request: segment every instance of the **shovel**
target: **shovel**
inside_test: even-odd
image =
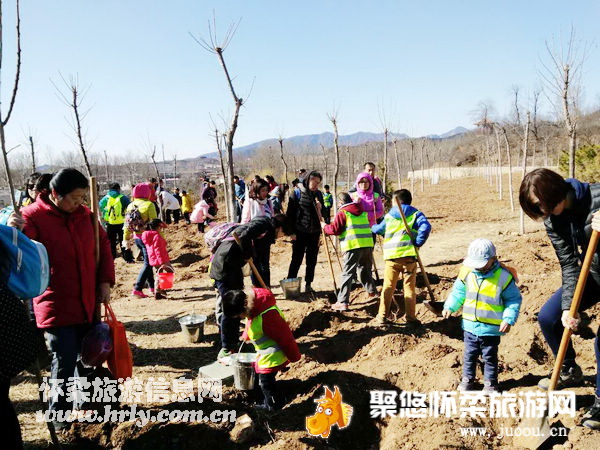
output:
[[[443,307],[443,302],[435,300],[435,297],[432,289],[426,272],[419,254],[419,251],[417,247],[414,243],[413,237],[410,231],[410,228],[407,221],[404,213],[400,204],[397,204],[398,208],[400,212],[406,231],[410,238],[414,248],[416,254],[416,258],[421,272],[423,276],[428,292],[430,299],[423,302],[423,305],[434,314],[439,317],[442,315]]]
[[[542,417],[528,418],[524,419],[517,429],[523,430],[527,429],[527,436],[523,433],[515,434],[514,444],[520,446],[530,449],[537,449],[545,443],[551,436],[550,425],[548,421],[548,405]],[[577,314],[585,286],[592,262],[598,243],[600,235],[597,231],[593,231],[587,249],[569,311],[569,317],[572,318]],[[555,390],[572,332],[573,331],[565,326],[548,388],[548,393]]]
[[[337,285],[335,280],[335,276],[332,263],[331,258],[329,251],[327,236],[324,231],[323,227],[321,226],[322,218],[320,211],[317,207],[316,203],[314,204],[319,220],[319,225],[321,228],[322,237],[324,242],[331,275],[334,288],[334,292],[333,294],[335,297],[335,301],[333,301],[333,296],[331,295],[327,296],[330,303],[335,303],[337,300],[337,296],[338,292]]]

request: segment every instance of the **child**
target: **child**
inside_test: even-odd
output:
[[[149,263],[154,269],[156,274],[155,278],[155,287],[154,291],[155,295],[155,299],[167,299],[166,292],[158,287],[158,278],[157,274],[161,270],[173,271],[170,261],[167,248],[167,242],[160,233],[159,230],[166,225],[159,219],[152,219],[146,226],[147,230],[142,233],[141,239],[147,250]]]
[[[188,194],[186,190],[182,190],[181,200],[182,199],[181,211],[186,222],[186,224],[190,224],[191,223],[190,218],[190,214],[191,214],[193,210],[192,203],[193,205],[192,200],[190,194]]]
[[[446,318],[463,307],[462,320],[465,344],[463,374],[458,390],[474,390],[476,378],[476,364],[481,354],[484,362],[484,386],[483,391],[487,393],[500,392],[498,381],[498,346],[502,335],[509,331],[516,321],[519,313],[522,298],[511,271],[503,267],[498,261],[494,244],[486,239],[476,239],[469,245],[468,252],[450,295],[444,304],[443,317]]]
[[[383,325],[389,322],[388,317],[393,296],[396,289],[396,284],[401,273],[403,273],[403,283],[406,323],[412,326],[419,326],[420,322],[416,317],[415,311],[416,307],[416,271],[417,267],[415,245],[418,249],[425,243],[431,230],[431,226],[423,213],[411,206],[412,196],[408,189],[394,191],[393,196],[394,207],[385,216],[381,223],[371,227],[373,233],[384,235],[383,252],[385,263],[384,282],[381,294],[379,310],[376,320],[378,324]],[[410,230],[406,230],[399,208],[402,209]]]
[[[325,234],[339,236],[340,243],[343,254],[344,265],[341,283],[337,301],[332,307],[336,310],[343,311],[348,309],[350,294],[357,270],[360,274],[360,280],[370,297],[376,297],[377,291],[372,276],[373,241],[367,212],[363,211],[360,203],[354,203],[348,193],[342,193],[337,197],[341,205],[332,225],[323,225]]]
[[[196,204],[190,218],[192,223],[197,223],[199,233],[204,233],[205,227],[211,221],[208,219],[215,219],[215,216],[210,212],[211,208],[206,200],[202,200]]]
[[[255,363],[255,369],[264,398],[263,403],[259,408],[269,411],[279,410],[284,406],[285,402],[284,396],[279,392],[275,378],[277,373],[291,362],[297,362],[301,356],[297,344],[281,310],[276,305],[275,299],[270,290],[259,288],[254,288],[246,291],[242,290],[229,291],[223,298],[223,314],[227,317],[235,318],[246,317],[246,324],[242,339],[252,341],[257,353],[258,357]]]
[[[329,224],[330,222],[331,209],[333,204],[333,198],[330,192],[330,188],[329,184],[324,186],[325,191],[323,194],[323,206],[321,212],[323,219],[326,224]]]

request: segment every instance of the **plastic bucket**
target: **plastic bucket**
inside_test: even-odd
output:
[[[296,298],[300,295],[300,291],[301,287],[302,277],[296,278],[289,278],[281,280],[280,284],[286,299],[291,299]]]
[[[159,272],[158,275],[158,285],[159,289],[164,289],[164,290],[172,288],[173,284],[174,277],[174,273],[172,272]]]
[[[204,336],[204,325],[207,319],[207,316],[198,314],[191,314],[180,318],[179,321],[182,330],[182,334],[186,340],[191,343],[197,343],[201,341]]]
[[[257,355],[256,353],[238,353],[231,355],[231,363],[234,370],[234,385],[237,390],[250,390],[254,389],[256,375],[255,374],[254,365]]]

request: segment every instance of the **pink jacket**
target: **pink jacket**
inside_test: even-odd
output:
[[[382,200],[379,196],[373,192],[374,183],[372,178],[368,172],[362,172],[357,176],[356,181],[357,191],[352,196],[354,201],[361,204],[363,210],[368,213],[369,222],[371,226],[376,225],[377,219],[383,215],[384,211]],[[367,178],[370,182],[370,186],[368,190],[362,190],[359,185],[359,181],[363,178]]]
[[[193,223],[202,223],[206,218],[215,219],[215,217],[208,213],[210,206],[205,200],[202,200],[196,204],[192,213],[191,212],[190,221]]]
[[[148,254],[149,264],[154,267],[157,267],[164,264],[168,264],[170,261],[168,253],[166,240],[156,231],[144,231],[141,238],[146,248]]]

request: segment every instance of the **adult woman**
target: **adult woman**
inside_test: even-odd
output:
[[[574,179],[564,179],[558,174],[548,169],[535,169],[524,177],[520,187],[519,200],[523,211],[534,220],[543,219],[547,233],[552,243],[561,266],[562,276],[562,285],[541,308],[538,319],[543,334],[554,355],[557,354],[564,326],[576,329],[580,319],[569,318],[569,309],[580,272],[580,263],[587,248],[592,229],[600,231],[600,215],[595,214],[600,208],[600,184],[587,184]],[[579,309],[585,310],[600,301],[600,261],[597,248]],[[579,384],[584,380],[581,368],[575,363],[575,352],[570,342],[556,388],[562,388]],[[600,372],[598,368],[600,361],[600,342],[597,335],[595,343],[597,369],[596,374],[596,401],[584,417],[583,425],[600,430]],[[538,386],[547,390],[549,384],[549,379],[542,379]]]
[[[384,211],[381,198],[378,193],[374,193],[373,188],[374,184],[371,175],[367,172],[361,172],[356,179],[356,184],[357,188],[356,192],[352,193],[352,197],[355,202],[360,202],[364,211],[368,213],[369,222],[371,226],[375,225],[380,217],[382,217]]]
[[[113,261],[108,238],[104,230],[99,226],[100,250],[98,265],[95,258],[94,232],[91,212],[83,203],[88,193],[88,179],[76,169],[69,168],[60,171],[50,180],[50,194],[40,194],[35,203],[21,210],[25,225],[23,231],[27,236],[44,244],[48,252],[50,267],[50,285],[42,295],[32,300],[37,326],[44,331],[47,345],[52,355],[51,372],[51,382],[64,393],[65,382],[72,376],[87,376],[87,372],[79,363],[82,339],[95,321],[94,315],[97,303],[109,301],[111,287],[115,281]],[[68,425],[65,421],[72,405],[65,394],[50,398],[50,410],[58,414],[57,429]]]
[[[272,202],[269,197],[269,183],[262,179],[258,181],[253,181],[248,194],[248,200],[244,202],[242,213],[242,224],[248,223],[256,217],[265,217],[270,218],[274,216],[274,210]],[[273,242],[273,240],[265,238],[254,240],[253,252],[252,257],[257,268],[267,287],[270,286],[270,248]],[[253,284],[257,287],[261,287],[252,273],[252,278]]]
[[[150,291],[154,293],[154,278],[152,266],[150,265],[146,248],[141,240],[141,236],[145,229],[145,225],[151,220],[157,218],[157,213],[155,205],[150,199],[152,192],[150,186],[146,183],[140,183],[133,188],[132,195],[134,199],[128,206],[125,213],[126,219],[123,226],[124,234],[123,247],[128,248],[130,247],[129,241],[133,236],[135,245],[139,248],[143,256],[143,264],[131,294],[139,298],[145,298],[148,296],[142,291],[147,283],[150,287]],[[131,217],[134,213],[134,209],[139,212],[140,223],[135,224],[127,220],[127,213]]]

